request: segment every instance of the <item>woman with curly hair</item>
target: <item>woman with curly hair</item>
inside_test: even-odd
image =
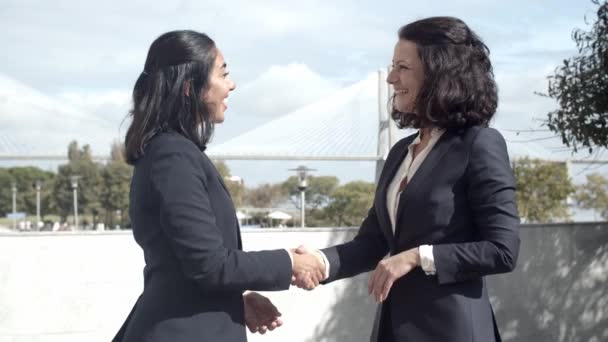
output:
[[[329,262],[329,282],[374,270],[369,279],[369,291],[380,305],[371,341],[460,342],[482,342],[501,341],[483,276],[511,271],[515,268],[520,242],[518,234],[519,221],[515,199],[515,182],[504,139],[498,131],[487,127],[497,108],[497,90],[489,57],[489,49],[463,21],[450,17],[433,17],[411,23],[401,28],[394,51],[393,64],[387,80],[394,88],[392,117],[400,127],[417,128],[418,132],[396,143],[389,153],[378,184],[373,205],[354,240],[322,250]],[[300,247],[297,252],[305,252],[307,247]]]

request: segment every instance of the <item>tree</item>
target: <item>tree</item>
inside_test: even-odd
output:
[[[76,142],[72,142],[68,149],[68,154],[69,160],[68,164],[59,166],[54,189],[55,199],[59,213],[64,221],[68,215],[73,214],[73,192],[71,178],[73,176],[78,176],[78,208],[79,213],[87,213],[93,216],[93,223],[97,222],[97,218],[101,211],[101,186],[102,182],[101,171],[101,166],[93,161],[90,149],[87,144],[80,150]]]
[[[103,168],[102,175],[103,188],[102,188],[100,201],[106,215],[105,221],[113,227],[117,217],[119,225],[125,227],[125,218],[128,214],[129,200],[129,188],[133,170],[131,166],[119,160],[114,160]]]
[[[279,203],[284,199],[284,194],[282,188],[280,184],[262,184],[257,187],[253,188],[247,190],[245,194],[245,203],[250,206],[257,208],[270,208],[275,206]]]
[[[12,179],[16,183],[18,191],[17,196],[17,203],[18,211],[25,212],[29,215],[36,215],[36,189],[35,185],[37,180],[41,182],[40,203],[40,210],[42,219],[54,206],[53,199],[51,195],[54,183],[55,175],[51,172],[42,170],[36,167],[16,167],[8,169]],[[10,202],[12,207],[12,202]]]
[[[598,0],[592,0],[592,2],[599,5],[596,21],[588,32],[578,29],[574,30],[572,36],[578,48],[578,55],[574,57],[564,60],[563,65],[555,70],[555,74],[549,77],[548,96],[558,101],[559,109],[548,113],[547,125],[550,130],[561,135],[562,141],[576,151],[579,145],[588,148],[591,153],[595,146],[608,148],[608,1],[600,4]]]
[[[4,168],[0,168],[0,216],[4,216],[7,214],[12,212],[12,186],[14,179],[12,175],[10,174],[9,169]]]
[[[519,215],[528,222],[552,222],[569,219],[569,214],[568,207],[566,201],[569,195],[573,193],[575,189],[571,181],[568,176],[567,164],[535,159],[523,158],[513,161],[513,168],[516,179],[517,193],[516,192]]]
[[[225,162],[226,161],[220,160],[214,160],[212,161],[214,165],[223,179],[225,179],[231,176],[231,173],[229,168]]]
[[[608,221],[608,179],[597,173],[594,173],[586,176],[587,180],[586,184],[580,186],[577,190],[575,197],[578,205],[585,209],[591,209],[597,211],[604,220]]]
[[[238,208],[243,205],[246,190],[242,180],[233,180],[230,170],[226,163],[222,160],[214,160],[213,162],[220,175],[223,179],[227,189],[232,199],[234,206]]]
[[[331,195],[338,186],[339,182],[338,178],[334,176],[321,176],[317,177],[311,176],[307,177],[308,186],[305,195],[306,207],[312,210],[322,208],[330,202]],[[300,190],[298,189],[299,179],[297,176],[291,176],[286,181],[281,184],[282,192],[286,194],[297,208],[300,209]]]
[[[120,141],[116,140],[111,144],[110,160],[113,161],[125,162],[126,164],[126,159],[125,157],[126,153],[124,143]]]
[[[331,201],[324,211],[327,217],[337,226],[359,226],[367,214],[373,202],[375,190],[375,183],[360,181],[355,181],[346,184],[336,189],[331,196]]]

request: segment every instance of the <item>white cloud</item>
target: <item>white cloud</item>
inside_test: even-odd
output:
[[[306,65],[299,63],[292,63],[287,65],[272,66],[257,78],[243,86],[234,96],[241,96],[238,101],[241,108],[247,108],[258,115],[265,117],[274,117],[281,114],[285,114],[289,111],[313,101],[338,89],[335,84],[313,71]]]
[[[72,105],[82,109],[86,113],[107,122],[118,130],[117,136],[121,137],[125,134],[129,121],[127,118],[131,105],[131,92],[126,90],[113,90],[93,91],[83,92],[70,91],[61,93],[56,98],[64,103]]]
[[[109,151],[110,142],[116,137],[117,128],[112,121],[104,118],[97,117],[79,107],[46,95],[28,86],[0,74],[0,136],[9,141],[12,145],[17,147],[17,151],[0,151],[3,154],[58,155],[63,154],[69,142],[76,139],[82,144],[91,144],[94,152],[105,153]]]

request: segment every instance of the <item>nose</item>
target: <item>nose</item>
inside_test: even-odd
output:
[[[232,80],[229,81],[231,82],[230,85],[229,90],[232,91],[234,91],[236,88],[236,83]]]
[[[397,82],[397,78],[395,74],[395,69],[391,67],[387,75],[387,79],[386,80],[389,84],[393,85]]]

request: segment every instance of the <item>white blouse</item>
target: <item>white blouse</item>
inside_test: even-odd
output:
[[[446,130],[438,128],[431,129],[431,137],[428,143],[418,154],[414,159],[413,156],[415,146],[421,142],[420,133],[408,147],[408,152],[404,160],[397,171],[388,188],[387,195],[387,206],[393,233],[394,235],[397,213],[401,192],[399,189],[401,183],[404,178],[409,182],[435,145]],[[419,249],[422,269],[429,275],[435,274],[435,270],[434,259],[432,251],[432,246],[428,245],[421,245]]]

